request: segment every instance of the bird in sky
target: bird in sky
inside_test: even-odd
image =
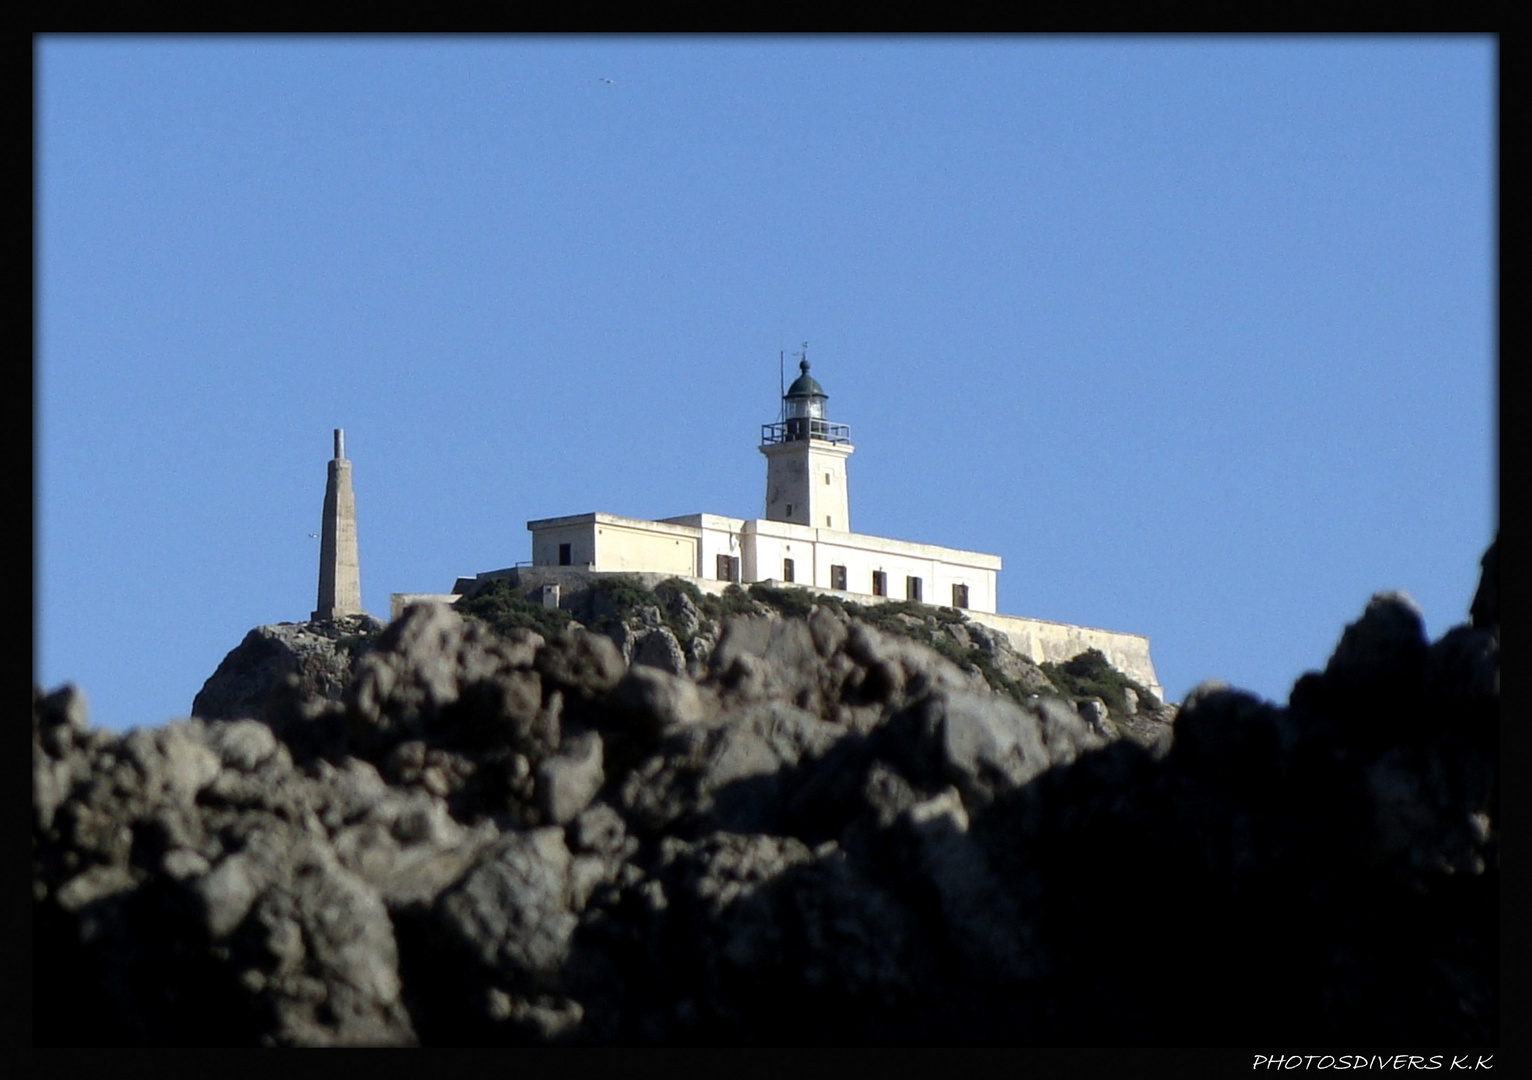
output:
[[[613,79],[606,77],[599,77],[599,81],[611,85],[615,84]]]
[[[307,534],[310,538],[320,538],[320,534],[311,533]]]

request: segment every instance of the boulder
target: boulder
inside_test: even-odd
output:
[[[614,689],[611,703],[633,717],[641,729],[655,736],[672,725],[694,723],[702,719],[705,712],[704,699],[695,683],[688,679],[648,666],[635,666],[627,672]]]
[[[558,751],[540,762],[536,768],[538,801],[546,822],[562,825],[572,820],[585,808],[600,789],[604,781],[602,740],[598,732],[590,731],[571,739],[566,739]]]
[[[258,626],[248,632],[239,646],[229,652],[192,701],[191,715],[208,720],[262,717],[269,695],[285,676],[294,676],[302,696],[339,702],[350,679],[355,657],[364,651],[368,639],[382,630],[383,624],[365,615],[335,620]]]
[[[648,631],[639,639],[631,654],[633,664],[649,666],[677,675],[685,674],[687,667],[687,657],[674,633],[667,627],[661,626]]]
[[[561,828],[549,827],[505,835],[487,848],[476,867],[436,901],[435,924],[478,962],[514,987],[546,985],[562,965],[578,920],[571,908],[568,884],[570,857]]]
[[[554,670],[553,681],[570,686],[584,677],[575,657],[600,656],[610,665],[617,663],[609,641],[582,633],[575,642],[546,646],[540,636],[528,630],[511,637],[499,636],[477,621],[468,621],[444,604],[412,604],[378,638],[372,650],[358,662],[355,676],[344,697],[351,728],[371,754],[378,754],[413,735],[451,731],[461,743],[474,746],[512,746],[542,755],[558,744],[558,715],[544,706],[543,672]],[[589,647],[599,641],[607,651]]]

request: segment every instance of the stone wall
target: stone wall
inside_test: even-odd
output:
[[[399,617],[405,608],[411,604],[421,602],[435,602],[451,605],[461,598],[456,594],[398,593],[392,593],[390,597],[390,605],[389,620],[393,621]]]
[[[1014,650],[1036,663],[1066,661],[1090,649],[1100,650],[1113,667],[1146,686],[1164,701],[1164,694],[1150,659],[1148,638],[1145,636],[971,610],[966,613],[971,619],[1006,633]]]

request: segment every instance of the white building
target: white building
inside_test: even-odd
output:
[[[903,599],[990,613],[996,612],[996,580],[1002,559],[995,555],[859,534],[850,531],[846,462],[854,449],[849,440],[849,426],[825,419],[826,394],[809,372],[807,360],[783,398],[783,420],[762,426],[760,449],[768,460],[764,518],[748,520],[701,513],[652,521],[595,513],[530,521],[533,566],[574,566],[592,571],[648,572],[743,583],[795,583],[826,591]]]

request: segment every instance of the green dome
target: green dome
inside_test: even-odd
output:
[[[827,399],[828,396],[817,381],[808,374],[810,365],[807,360],[802,360],[799,365],[801,374],[788,388],[785,398],[806,398],[815,396]]]

